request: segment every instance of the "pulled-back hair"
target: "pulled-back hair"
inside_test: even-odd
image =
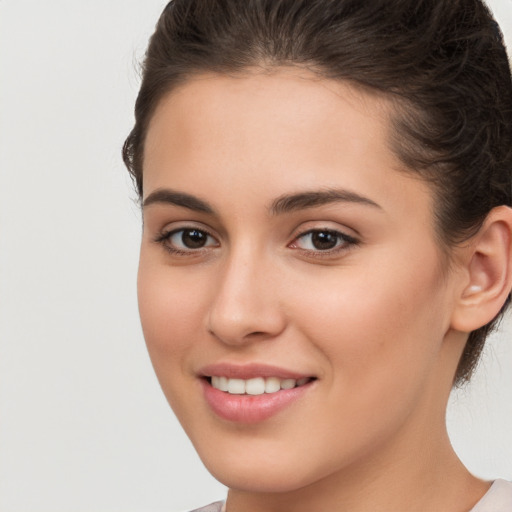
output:
[[[123,148],[123,157],[141,198],[143,193],[144,143],[150,120],[163,96],[195,75],[210,72],[223,74],[240,72],[252,68],[270,69],[280,66],[302,66],[323,77],[344,81],[384,93],[394,105],[392,149],[411,172],[416,172],[431,183],[435,194],[435,220],[441,247],[448,248],[472,236],[479,228],[490,210],[499,205],[512,205],[512,83],[509,63],[500,30],[486,6],[479,0],[274,0],[174,0],[168,4],[161,16],[150,42],[143,65],[143,78],[135,109],[136,123]],[[460,384],[469,379],[478,361],[485,339],[495,326],[496,320],[470,334],[455,377],[455,383]]]

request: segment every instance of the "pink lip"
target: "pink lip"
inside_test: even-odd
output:
[[[201,378],[201,382],[205,399],[212,411],[221,418],[233,422],[249,424],[261,422],[275,415],[301,398],[310,390],[315,381],[311,381],[307,384],[287,390],[282,390],[277,392],[253,396],[249,395],[236,395],[218,390],[211,385],[209,379]],[[204,377],[215,376],[224,376],[230,378],[248,379],[258,377],[276,377],[282,379],[298,379],[311,376],[271,366],[255,364],[240,366],[225,364],[214,364],[201,369],[200,375]]]
[[[199,370],[198,374],[205,377],[218,376],[223,376],[229,378],[233,378],[248,379],[258,377],[276,377],[280,379],[294,379],[298,380],[307,377],[312,377],[312,375],[297,372],[270,365],[258,364],[235,365],[227,363],[216,363],[204,367]]]

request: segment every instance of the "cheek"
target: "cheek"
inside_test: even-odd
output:
[[[446,326],[445,313],[442,306],[444,294],[437,270],[430,265],[430,271],[419,274],[415,265],[392,264],[381,258],[378,270],[361,277],[354,269],[335,280],[340,283],[334,290],[331,284],[317,280],[315,285],[310,284],[302,302],[296,301],[294,316],[297,320],[300,330],[322,355],[325,365],[323,402],[315,404],[312,416],[322,419],[322,438],[337,439],[336,443],[326,449],[320,439],[314,450],[325,454],[327,464],[337,465],[342,452],[348,459],[368,454],[387,438],[400,429],[414,411],[428,410],[427,404],[436,399],[431,392]]]
[[[402,258],[377,256],[378,264],[365,264],[365,272],[360,272],[355,268],[344,268],[339,276],[330,283],[321,281],[308,287],[307,301],[296,305],[302,309],[293,316],[303,319],[302,329],[324,354],[332,367],[333,378],[342,381],[344,385],[363,389],[371,387],[384,391],[393,387],[399,388],[407,381],[417,385],[430,371],[448,326],[445,310],[444,288],[437,264],[437,254],[430,249],[423,252],[423,259],[430,255],[428,264],[421,265],[417,258]],[[381,392],[377,391],[375,396],[381,396]],[[334,288],[332,282],[338,282]]]
[[[201,295],[200,290],[192,286],[190,280],[183,283],[179,272],[173,272],[171,268],[152,264],[147,262],[143,252],[140,263],[138,277],[138,299],[140,316],[145,339],[155,369],[160,379],[160,367],[180,364],[180,358],[187,349],[192,340],[192,336],[200,330],[202,322],[200,299]]]
[[[164,265],[154,265],[142,252],[138,275],[138,297],[141,322],[148,351],[154,370],[166,399],[180,420],[189,423],[194,417],[194,413],[200,406],[196,379],[187,363],[200,338],[204,323],[202,300],[206,294],[198,288],[196,280],[184,279],[184,274]]]

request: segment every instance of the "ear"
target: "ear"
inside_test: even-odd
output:
[[[463,259],[464,265],[463,279],[459,294],[456,298],[456,305],[453,311],[451,327],[456,330],[464,332],[471,332],[489,323],[498,314],[511,290],[512,284],[512,263],[511,259],[512,251],[512,209],[506,206],[500,206],[492,209],[479,231],[463,249],[464,255]]]

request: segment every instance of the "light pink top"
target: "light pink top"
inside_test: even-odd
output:
[[[489,490],[470,512],[512,512],[512,483],[498,478],[493,484]]]

